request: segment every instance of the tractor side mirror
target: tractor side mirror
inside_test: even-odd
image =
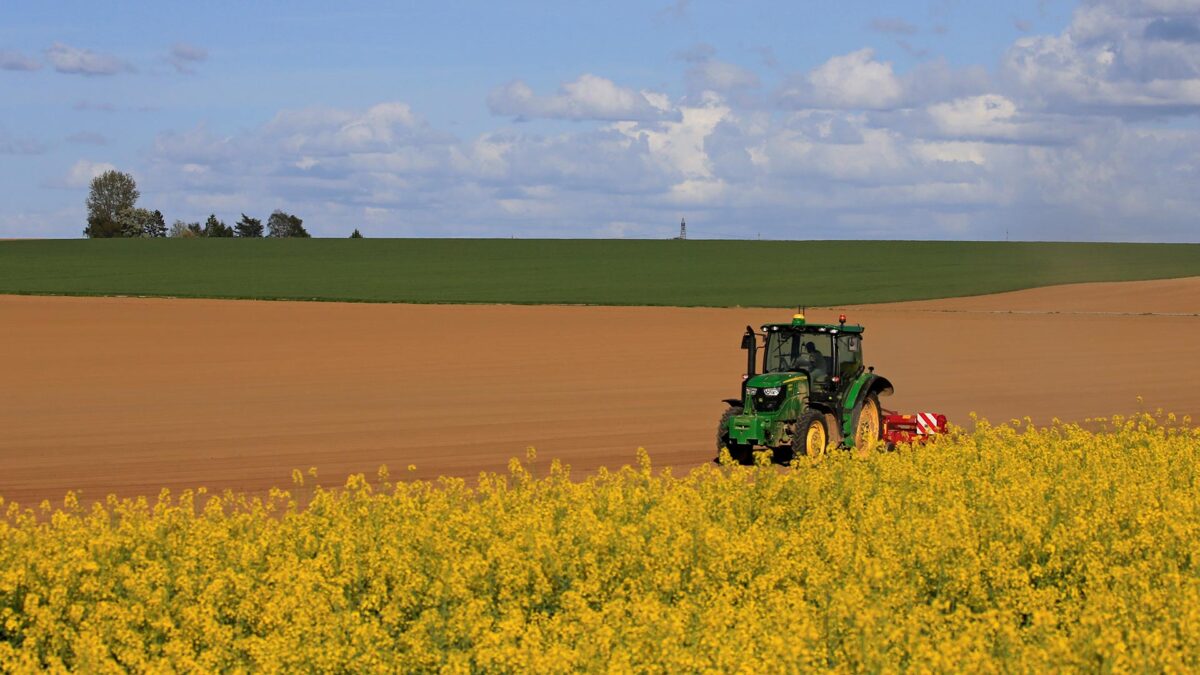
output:
[[[746,350],[747,362],[746,378],[752,377],[755,373],[757,358],[757,336],[751,327],[747,326],[742,338],[741,349]]]

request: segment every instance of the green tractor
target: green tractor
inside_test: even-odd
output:
[[[830,447],[871,447],[882,439],[884,418],[878,397],[893,394],[893,384],[863,364],[862,325],[845,325],[845,315],[840,315],[838,324],[809,324],[800,312],[788,323],[764,324],[758,334],[748,325],[741,344],[747,353],[747,372],[743,380],[741,398],[724,400],[729,406],[722,416],[717,431],[717,452],[726,447],[734,461],[752,465],[756,448],[772,449],[774,460],[785,463],[800,457],[818,458]],[[761,367],[757,356],[762,349]]]

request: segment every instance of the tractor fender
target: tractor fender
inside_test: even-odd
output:
[[[834,408],[824,403],[816,403],[805,400],[803,407],[806,409],[812,409],[817,410],[824,414],[833,414]]]
[[[731,407],[738,406],[742,406],[744,402],[740,399],[735,399],[731,398],[729,399],[723,399],[722,401]]]
[[[878,396],[888,396],[894,393],[894,385],[886,378],[869,372],[861,374],[850,387],[844,400],[842,414],[842,432],[844,438],[853,438],[853,426],[855,413],[862,400],[872,393]]]
[[[894,387],[888,379],[877,375],[871,375],[871,380],[866,393],[874,393],[880,397],[893,395],[894,391]]]

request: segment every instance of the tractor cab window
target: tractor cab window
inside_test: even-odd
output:
[[[862,368],[863,362],[861,336],[854,334],[843,334],[838,336],[837,353],[838,362],[836,372],[843,381],[847,381],[859,372]]]
[[[826,379],[830,373],[831,357],[833,352],[831,336],[827,334],[787,330],[780,330],[768,334],[764,356],[763,372],[786,372],[803,370],[808,372],[814,380]]]

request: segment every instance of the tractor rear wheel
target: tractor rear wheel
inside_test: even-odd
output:
[[[732,460],[743,465],[753,464],[753,457],[752,446],[731,442],[729,431],[729,422],[732,417],[743,413],[743,406],[730,406],[723,414],[718,425],[716,443],[717,457],[714,461],[719,461],[721,448],[727,448]]]
[[[814,461],[818,460],[824,456],[829,443],[829,434],[824,414],[814,409],[802,414],[796,424],[791,447],[792,460],[805,456]]]
[[[854,418],[854,448],[862,450],[869,450],[874,448],[882,437],[882,416],[878,397],[872,392],[866,396],[855,409]]]

